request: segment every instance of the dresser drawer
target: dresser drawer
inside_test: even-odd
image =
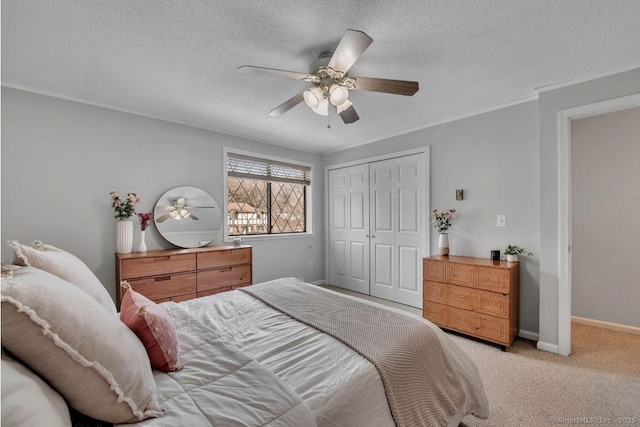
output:
[[[198,293],[208,290],[225,287],[230,287],[236,285],[246,285],[251,284],[251,265],[243,265],[239,266],[231,266],[222,268],[203,271],[197,273],[197,289]]]
[[[460,264],[450,263],[448,266],[449,283],[471,287],[475,287],[477,280],[477,271],[476,266]]]
[[[509,338],[509,319],[497,318],[497,317],[481,314],[477,314],[476,327],[476,334],[480,336],[506,345],[510,345],[511,341]]]
[[[505,318],[509,318],[509,295],[495,292],[476,290],[475,297],[475,311],[477,312]]]
[[[160,275],[182,272],[193,271],[196,269],[196,254],[185,254],[183,255],[176,255],[151,257],[146,257],[131,259],[126,259],[122,261],[122,279],[125,280],[132,278]]]
[[[509,293],[509,285],[510,279],[508,270],[488,267],[478,267],[478,288],[505,293]]]
[[[443,304],[447,304],[447,293],[448,285],[441,283],[428,281],[424,281],[424,286],[423,291],[425,300],[429,301]]]
[[[233,249],[210,252],[198,253],[197,256],[197,269],[206,269],[232,265],[252,263],[251,248],[239,248],[237,249]]]
[[[424,280],[440,282],[447,282],[447,277],[446,270],[447,264],[443,262],[428,260],[424,259],[423,262],[423,270]]]
[[[475,289],[459,286],[450,285],[448,290],[447,299],[447,304],[455,307],[467,310],[474,310],[475,306],[476,295],[476,291]]]
[[[423,308],[423,317],[432,322],[438,325],[446,327],[449,323],[449,308],[448,306],[430,302],[428,301],[424,301]]]
[[[143,295],[152,300],[156,301],[165,299],[167,300],[178,295],[192,294],[196,292],[196,273],[188,273],[184,274],[168,275],[142,279],[134,279],[128,281],[133,289],[135,291]]]
[[[474,312],[456,308],[450,307],[449,312],[449,327],[456,330],[461,332],[473,334],[475,333],[476,317]]]

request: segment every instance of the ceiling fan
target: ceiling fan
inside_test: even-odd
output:
[[[188,218],[194,220],[200,220],[190,211],[195,206],[187,206],[186,198],[179,198],[174,200],[171,205],[167,206],[157,206],[156,209],[159,210],[163,210],[168,211],[156,219],[156,222],[161,223],[165,221],[170,218],[177,220],[187,219]],[[215,208],[212,206],[203,206],[199,208]]]
[[[356,122],[360,118],[348,98],[349,90],[361,90],[411,96],[417,92],[419,88],[418,82],[364,77],[354,77],[346,75],[349,70],[374,40],[362,31],[347,29],[334,53],[322,53],[311,66],[309,74],[282,70],[244,65],[238,68],[239,72],[277,76],[310,82],[312,87],[296,95],[267,114],[271,116],[280,116],[303,101],[317,114],[327,116],[329,102],[335,106],[339,115],[345,124]]]

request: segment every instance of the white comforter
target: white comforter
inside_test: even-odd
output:
[[[181,350],[181,361],[185,367],[182,371],[167,374],[154,371],[160,403],[166,410],[166,416],[133,424],[141,426],[288,426],[312,427],[337,426],[395,426],[387,402],[382,382],[376,369],[371,363],[338,341],[269,307],[245,293],[234,291],[179,303],[164,303],[178,327]],[[488,417],[488,404],[476,365],[440,330],[438,335],[452,367],[458,373],[465,392],[465,402],[448,426],[457,426],[464,415],[472,413],[482,418]],[[418,317],[396,310],[390,309],[409,316]]]

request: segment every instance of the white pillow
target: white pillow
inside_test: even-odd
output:
[[[131,330],[86,293],[65,281],[47,272],[31,267],[25,267],[13,271],[13,278],[3,278],[1,288],[2,345],[43,378],[62,395],[73,408],[96,419],[117,423],[133,422],[162,414],[156,400],[156,390],[149,359],[143,345]]]
[[[63,398],[39,377],[25,366],[14,360],[2,350],[1,363],[1,389],[2,411],[1,423],[3,427],[43,426],[58,427],[70,427],[71,421],[69,410]]]
[[[113,300],[106,289],[92,271],[79,259],[75,256],[63,250],[50,245],[44,244],[39,241],[35,241],[32,247],[20,244],[17,240],[12,240],[7,243],[15,251],[13,264],[24,266],[31,266],[48,272],[57,276],[78,287],[90,295],[106,308],[115,316],[117,316],[117,311]]]

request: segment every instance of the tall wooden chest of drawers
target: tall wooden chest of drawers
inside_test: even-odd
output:
[[[227,291],[252,284],[252,248],[248,246],[213,246],[200,248],[150,251],[143,253],[116,254],[117,301],[119,306],[125,291],[118,284],[124,280],[128,281],[134,290],[156,302],[181,301]]]
[[[519,327],[519,264],[478,258],[454,256],[434,256],[423,259],[423,317],[442,327],[499,344],[504,348],[511,345],[518,333]]]

